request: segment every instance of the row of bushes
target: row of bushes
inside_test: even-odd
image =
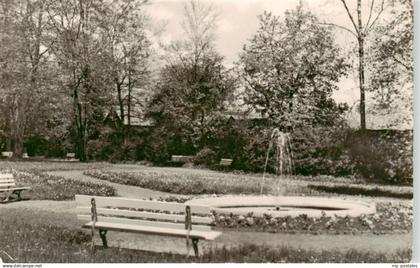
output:
[[[291,147],[293,162],[293,173],[308,176],[324,175],[341,176],[351,176],[361,178],[371,182],[391,184],[412,185],[412,174],[413,170],[412,159],[412,131],[382,130],[374,130],[358,131],[346,128],[336,128],[332,129],[320,128],[309,128],[294,131],[291,135]],[[263,172],[271,132],[260,128],[245,130],[240,130],[224,138],[233,141],[229,146],[218,146],[206,147],[196,152],[193,160],[194,164],[216,168],[221,158],[232,158],[233,162],[230,168],[250,172]],[[164,150],[154,152],[155,157],[149,159],[158,164],[164,164],[171,154],[177,154],[176,150],[169,152]],[[274,173],[274,157],[270,155],[267,170]],[[160,158],[155,156],[159,154]]]
[[[308,176],[313,176],[322,174],[336,176],[354,176],[371,181],[393,184],[412,185],[412,131],[384,130],[355,130],[343,127],[324,127],[296,129],[291,133],[291,146],[293,161],[293,173]],[[103,132],[88,143],[88,159],[106,161],[147,160],[157,165],[167,165],[173,155],[194,155],[194,164],[215,168],[219,162],[221,158],[233,158],[231,169],[249,172],[262,172],[264,165],[272,128],[265,126],[264,122],[253,120],[237,120],[229,119],[219,125],[200,148],[195,148],[189,138],[178,133],[167,131],[159,126],[136,129],[132,129],[128,139],[109,130]],[[44,150],[48,156],[64,156],[65,150],[59,150],[59,143],[34,141],[28,144],[28,152],[30,156]],[[274,172],[274,157],[269,157],[267,172]]]

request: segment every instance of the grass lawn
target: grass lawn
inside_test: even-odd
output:
[[[0,170],[9,170],[11,169],[23,171],[35,171],[39,172],[48,171],[71,170],[85,170],[95,168],[104,168],[110,164],[103,162],[93,162],[89,163],[58,161],[6,161],[2,160],[4,161],[0,161]]]
[[[152,167],[130,164],[113,164],[102,162],[94,162],[88,163],[57,161],[0,161],[0,170],[15,170],[37,172],[51,171],[84,170],[86,174],[101,179],[127,185],[138,186],[170,193],[185,194],[260,194],[262,174],[228,173],[202,169],[180,168],[168,168]],[[412,186],[399,186],[368,183],[362,180],[353,178],[338,178],[327,176],[306,177],[302,176],[290,176],[279,178],[272,175],[266,175],[263,192],[277,195],[277,185],[279,185],[280,194],[289,195],[329,196],[348,195],[362,195],[376,197],[388,197],[408,199],[412,199],[413,191]]]
[[[166,253],[157,253],[115,248],[104,249],[99,247],[93,253],[90,249],[90,236],[86,233],[75,227],[75,219],[63,217],[62,214],[18,209],[0,208],[1,215],[0,220],[0,250],[3,250],[13,257],[15,262],[49,263],[53,262],[60,263],[73,263],[96,262],[113,263],[117,262],[132,263],[166,262],[170,263],[189,262],[209,262],[213,263],[224,262],[278,262],[295,263],[305,262],[309,263],[316,262],[342,262],[349,263],[372,262],[408,262],[411,258],[411,250],[407,248],[385,254],[381,253],[354,250],[342,251],[319,251],[298,249],[285,246],[281,247],[271,247],[246,244],[230,248],[214,248],[206,252],[198,258]],[[4,262],[13,262],[5,256],[0,255]]]
[[[103,183],[96,183],[79,181],[61,178],[45,174],[35,171],[29,172],[12,170],[17,185],[22,186],[28,186],[32,189],[21,192],[24,199],[37,200],[72,200],[76,194],[96,195],[103,196],[115,196],[116,192],[114,188]],[[0,196],[5,194],[1,192]]]
[[[85,171],[84,174],[99,179],[127,185],[137,186],[154,190],[177,194],[191,195],[206,194],[260,194],[261,190],[262,179],[262,175],[225,173],[206,170],[175,168],[140,167],[134,171],[126,172],[110,168],[106,169],[90,169]],[[412,199],[413,195],[412,187],[408,186],[399,186],[368,184],[349,178],[336,178],[324,176],[316,177],[289,176],[281,178],[270,175],[264,180],[263,194],[278,194],[278,188],[281,195],[289,195],[326,196],[336,196],[341,194],[352,195],[358,195]]]

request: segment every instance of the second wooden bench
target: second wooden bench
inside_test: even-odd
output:
[[[6,173],[8,174],[0,174],[0,192],[6,192],[7,194],[6,198],[2,201],[6,202],[9,201],[10,197],[15,196],[18,201],[22,199],[21,196],[21,192],[24,190],[28,190],[32,188],[28,187],[22,186],[17,186],[12,174],[10,173]]]

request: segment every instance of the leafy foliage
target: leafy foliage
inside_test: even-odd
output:
[[[371,181],[379,180],[386,183],[397,184],[405,184],[412,185],[413,181],[413,154],[412,131],[393,131],[389,130],[381,131],[373,131],[356,132],[349,137],[347,146],[352,161],[355,167],[355,173]]]
[[[351,130],[343,126],[334,126],[336,127],[321,128],[323,127],[314,128],[300,129],[294,132],[292,136],[294,166],[294,170],[297,174],[308,175],[327,174],[335,176],[348,176],[353,174],[354,170],[354,164],[348,152],[346,140],[348,137]]]
[[[193,161],[195,165],[203,165],[209,167],[214,166],[218,161],[217,153],[211,149],[209,148],[203,148],[195,155]]]
[[[245,46],[241,56],[239,68],[245,84],[245,103],[251,105],[256,112],[269,119],[271,123],[286,130],[290,130],[300,126],[315,125],[330,125],[334,122],[333,118],[343,112],[344,107],[337,105],[331,98],[332,92],[338,88],[336,84],[348,68],[340,54],[340,49],[335,45],[333,35],[329,29],[320,26],[317,18],[310,13],[305,11],[300,6],[295,10],[286,12],[284,22],[280,21],[280,18],[269,13],[259,16],[260,24],[258,31],[252,38],[249,44]]]
[[[182,143],[189,143],[196,149],[201,148],[211,141],[211,136],[215,132],[218,122],[223,116],[222,112],[226,109],[226,100],[232,91],[233,82],[222,65],[222,58],[213,54],[203,57],[197,64],[180,63],[166,67],[162,72],[161,81],[158,86],[159,92],[154,97],[151,103],[150,114],[160,128],[160,132],[165,135],[169,142],[174,140],[178,137],[185,141]]]
[[[149,114],[156,123],[156,135],[155,139],[160,137],[166,141],[167,154],[182,154],[181,150],[187,151],[192,154],[211,144],[219,123],[224,117],[223,113],[227,107],[227,102],[232,95],[235,85],[232,75],[223,65],[223,58],[215,51],[213,31],[215,20],[215,13],[211,6],[207,6],[192,0],[185,8],[185,17],[184,28],[186,38],[172,44],[167,54],[168,61],[160,74],[160,80],[157,84],[157,92],[150,103]],[[159,145],[164,141],[157,141]]]
[[[373,44],[369,51],[369,66],[370,72],[369,89],[374,95],[375,104],[372,110],[373,113],[382,114],[392,117],[393,114],[398,115],[389,122],[389,127],[405,125],[412,126],[413,104],[413,78],[414,64],[413,55],[414,33],[414,13],[413,2],[409,0],[395,0],[390,2],[391,10],[391,19],[385,21],[381,24],[374,28],[373,37]]]

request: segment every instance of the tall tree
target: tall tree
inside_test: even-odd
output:
[[[0,89],[2,91],[2,109],[5,116],[8,145],[8,149],[13,151],[15,156],[21,156],[23,148],[25,134],[30,131],[34,121],[34,115],[38,113],[40,108],[48,106],[51,100],[50,87],[46,81],[50,73],[45,71],[48,69],[48,53],[53,42],[48,33],[46,13],[46,6],[44,1],[34,0],[9,1],[4,0],[0,2],[2,11],[1,32],[0,37],[2,50],[1,54],[2,68],[1,72],[3,80],[0,84]],[[35,121],[39,123],[39,119]]]
[[[367,21],[363,23],[364,6],[361,0],[356,0],[356,16],[352,11],[348,4],[348,0],[340,0],[351,22],[353,29],[348,28],[340,25],[335,25],[349,32],[356,38],[358,46],[358,73],[359,79],[360,99],[360,103],[359,107],[360,111],[360,127],[362,130],[366,129],[366,108],[365,95],[366,91],[365,76],[366,63],[365,54],[366,39],[369,34],[378,21],[385,9],[385,0],[381,0],[375,4],[375,0],[371,0],[367,8]]]
[[[151,52],[149,40],[146,33],[146,28],[148,20],[143,11],[146,4],[147,0],[140,1],[136,0],[113,1],[104,11],[104,23],[100,26],[103,27],[105,40],[109,57],[109,71],[115,86],[116,98],[124,139],[128,138],[129,130],[134,109],[134,105],[141,103],[137,99],[141,93],[142,88],[147,84],[149,72],[149,56]]]
[[[272,124],[289,131],[297,127],[312,125],[323,125],[334,124],[334,118],[340,115],[345,107],[337,105],[331,97],[332,92],[337,89],[337,83],[341,76],[345,74],[347,67],[334,40],[333,35],[330,30],[319,25],[319,20],[312,14],[303,10],[302,6],[298,6],[296,10],[286,12],[284,22],[278,17],[266,12],[259,16],[260,26],[256,34],[251,38],[250,43],[245,46],[240,57],[239,69],[245,86],[245,101]]]
[[[375,111],[389,116],[394,114],[398,117],[389,123],[391,127],[406,125],[412,125],[413,118],[413,82],[414,60],[413,55],[414,33],[414,13],[413,2],[410,0],[394,0],[390,2],[391,13],[390,19],[381,21],[373,30],[372,35],[373,43],[376,45],[371,46],[368,52],[369,62],[368,67],[370,71],[369,90],[374,93],[375,105]]]
[[[168,133],[177,133],[197,150],[206,146],[211,139],[211,135],[221,114],[226,108],[226,101],[232,93],[234,86],[234,82],[228,71],[223,65],[223,58],[216,52],[214,44],[214,32],[216,13],[213,5],[205,5],[195,0],[185,5],[184,19],[183,24],[186,39],[173,43],[169,48],[167,59],[167,65],[163,68],[160,81],[157,86],[158,90],[151,103],[150,113],[159,125],[166,129]]]
[[[51,27],[54,31],[54,37],[56,41],[53,47],[54,56],[62,70],[61,79],[64,85],[68,90],[68,94],[72,100],[72,111],[69,111],[73,118],[77,155],[81,161],[87,161],[87,142],[89,138],[89,130],[91,130],[97,116],[103,113],[104,105],[109,99],[109,86],[110,82],[104,64],[104,45],[99,26],[101,22],[101,16],[103,13],[103,1],[99,0],[90,0],[56,1],[51,1],[48,6],[49,22]]]

